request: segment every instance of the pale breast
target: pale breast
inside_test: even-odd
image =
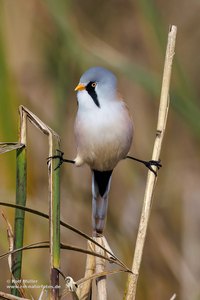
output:
[[[102,170],[110,170],[114,168],[118,162],[126,156],[130,148],[133,134],[133,127],[132,122],[125,106],[121,103],[117,102],[116,105],[108,106],[95,111],[95,113],[78,112],[75,124],[75,133],[77,144],[77,148],[78,156],[93,169]]]

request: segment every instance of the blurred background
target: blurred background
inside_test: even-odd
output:
[[[171,88],[171,103],[168,122],[161,157],[163,167],[160,171],[155,193],[147,239],[145,246],[137,294],[137,300],[170,299],[175,292],[178,299],[200,299],[200,266],[199,262],[200,244],[200,187],[199,183],[200,167],[200,107],[199,103],[200,91],[200,61],[199,52],[200,36],[199,1],[147,0],[73,1],[33,0],[5,0],[0,2],[0,142],[15,142],[18,138],[18,105],[23,104],[59,134],[62,140],[61,147],[67,158],[74,158],[76,153],[73,131],[73,126],[77,107],[74,89],[82,73],[91,66],[100,65],[112,70],[119,78],[119,89],[127,103],[134,119],[135,137],[130,154],[146,160],[150,160],[156,131],[157,117],[165,51],[168,30],[170,23],[178,26],[175,62],[173,68]],[[113,251],[130,267],[132,260],[148,169],[134,162],[126,160],[119,164],[114,173],[110,195],[107,225],[105,234]],[[67,164],[62,166],[61,175],[61,219],[91,235],[91,174],[88,167],[77,168]],[[47,172],[46,159],[48,155],[48,139],[31,126],[28,126],[28,196],[27,205],[48,213],[47,188]],[[23,278],[36,280],[38,285],[49,284],[49,275],[48,250],[41,250],[24,251]],[[0,201],[15,202],[15,151],[0,156]],[[48,221],[26,213],[25,236],[25,244],[36,242],[48,239]],[[62,251],[61,271],[77,280],[84,276],[85,254]],[[108,280],[108,295],[114,299],[122,299],[127,274],[111,275]],[[86,247],[86,241],[62,228],[62,242],[79,246]],[[10,276],[6,259],[0,261],[0,290],[8,292],[6,281]],[[5,223],[0,216],[0,228],[1,234],[0,253],[6,252],[8,248]],[[13,209],[3,207],[2,210],[13,225]],[[33,297],[38,297],[42,289],[31,289]]]

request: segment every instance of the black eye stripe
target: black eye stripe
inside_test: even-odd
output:
[[[86,87],[86,90],[93,100],[96,105],[100,108],[100,105],[98,99],[97,94],[95,90],[96,82],[92,81],[88,83]]]

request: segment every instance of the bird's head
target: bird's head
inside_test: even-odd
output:
[[[89,69],[81,76],[79,83],[75,89],[78,93],[78,102],[83,106],[87,106],[94,105],[100,109],[102,105],[106,105],[106,102],[111,101],[113,101],[116,97],[116,88],[117,80],[114,74],[110,71],[102,67],[93,67]]]

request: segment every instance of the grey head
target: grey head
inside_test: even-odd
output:
[[[84,89],[82,88],[77,88],[80,86],[84,86],[84,88],[92,99],[96,105],[97,107],[101,108],[101,106],[104,102],[109,100],[110,99],[115,98],[116,92],[116,88],[117,80],[114,74],[110,71],[102,67],[93,67],[89,69],[81,76],[79,84],[76,89],[77,91]]]
[[[89,69],[81,76],[80,81],[82,83],[87,83],[91,81],[94,81],[101,84],[106,84],[110,85],[114,88],[116,86],[116,82],[117,80],[114,74],[110,71],[102,67],[93,67]]]

